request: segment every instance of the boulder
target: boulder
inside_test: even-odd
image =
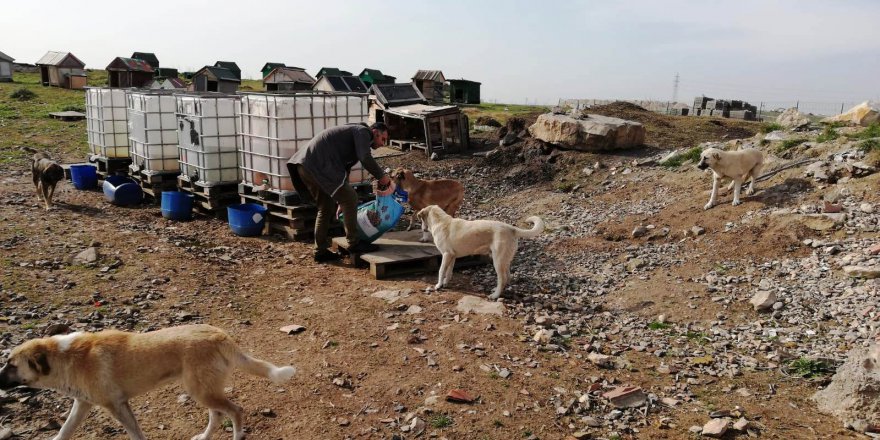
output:
[[[821,122],[825,123],[844,122],[853,125],[868,126],[876,122],[880,121],[880,103],[876,102],[866,101],[837,116],[825,118]]]
[[[590,114],[580,118],[550,113],[539,115],[537,120],[529,129],[529,133],[536,139],[568,149],[590,152],[631,148],[644,144],[646,132],[645,128],[641,123],[615,118]]]
[[[857,348],[850,351],[846,360],[837,370],[830,383],[826,388],[815,393],[812,398],[817,404],[819,410],[837,417],[843,421],[845,425],[856,427],[880,424],[880,344],[874,344],[867,348]]]
[[[773,306],[777,299],[775,292],[767,290],[758,290],[752,298],[749,303],[753,305],[755,311],[766,311],[770,310]]]
[[[776,122],[786,128],[795,130],[807,127],[811,123],[810,119],[795,108],[789,108],[782,113],[777,117]]]

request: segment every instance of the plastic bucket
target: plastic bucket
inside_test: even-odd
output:
[[[264,227],[267,213],[267,208],[259,205],[246,203],[247,204],[240,204],[232,205],[227,208],[228,218],[230,227],[234,234],[241,236],[256,236],[261,235]]]
[[[97,168],[91,165],[71,165],[70,170],[71,180],[75,188],[79,190],[86,190],[96,188],[98,183]]]
[[[179,221],[190,220],[192,216],[193,196],[185,192],[177,191],[163,191],[161,194],[161,208],[162,216],[167,219]]]
[[[133,180],[124,176],[109,176],[104,180],[103,187],[103,192],[106,200],[115,205],[128,205],[139,204],[143,199],[143,191],[139,185]]]

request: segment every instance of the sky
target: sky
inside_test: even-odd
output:
[[[162,66],[192,71],[221,59],[237,62],[245,77],[260,78],[259,70],[267,60],[305,68],[314,76],[322,66],[338,67],[357,73],[367,66],[397,77],[399,82],[408,80],[419,69],[441,69],[447,79],[463,78],[481,82],[484,102],[554,104],[561,98],[672,100],[675,74],[679,74],[678,101],[689,103],[698,95],[782,105],[797,101],[833,106],[880,99],[880,0],[736,0],[591,1],[447,0],[442,2],[384,0],[366,1],[256,1],[199,0],[138,2],[93,0],[72,5],[69,1],[33,0],[5,9],[0,17],[0,50],[20,62],[33,63],[49,50],[71,51],[93,69],[103,69],[115,56],[130,56],[133,51],[155,52]]]

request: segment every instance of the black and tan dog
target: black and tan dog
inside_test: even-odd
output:
[[[23,150],[33,153],[32,162],[32,166],[33,182],[36,188],[38,199],[43,200],[46,210],[50,210],[56,186],[65,177],[63,168],[45,152],[40,152],[28,147],[22,147]]]
[[[280,384],[294,376],[295,370],[292,366],[278,367],[244,353],[223,330],[207,325],[190,325],[168,328],[148,333],[130,333],[111,330],[94,333],[74,333],[30,340],[13,349],[7,363],[0,371],[0,390],[22,385],[33,388],[53,389],[74,398],[72,409],[55,440],[71,439],[74,432],[95,405],[103,407],[120,422],[131,439],[146,440],[127,401],[169,381],[178,380],[193,399],[210,410],[207,429],[192,439],[203,440],[210,439],[220,426],[224,414],[232,420],[234,440],[243,440],[242,409],[225,397],[224,386],[234,367]]]

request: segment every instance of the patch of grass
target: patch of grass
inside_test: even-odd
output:
[[[31,330],[35,328],[36,328],[36,323],[30,322],[32,323],[26,323],[21,325],[21,328],[24,330]]]
[[[777,147],[776,151],[780,153],[787,151],[800,145],[808,141],[807,139],[801,138],[795,139],[789,139],[784,141]]]
[[[670,328],[671,325],[667,323],[655,321],[648,324],[648,328],[652,330],[662,330]]]
[[[572,191],[576,185],[572,182],[561,182],[557,184],[557,188],[559,191],[567,193]]]
[[[453,421],[450,417],[444,414],[440,414],[430,419],[430,424],[433,428],[438,429],[442,429],[451,426]]]
[[[802,357],[792,361],[788,364],[789,372],[798,376],[808,379],[824,376],[833,372],[833,368],[831,366],[820,360],[815,360]]]
[[[527,430],[522,433],[523,438],[527,438],[531,436],[532,436],[532,431],[528,430]]]
[[[702,150],[698,147],[694,147],[674,157],[662,164],[664,167],[671,168],[676,168],[689,161],[694,162],[699,161]]]
[[[503,126],[510,117],[549,112],[549,108],[541,106],[502,104],[482,103],[478,105],[460,105],[463,111],[468,117],[472,124],[479,116],[487,116],[499,121]]]
[[[223,429],[229,429],[233,427],[232,421],[230,419],[226,418],[227,419],[224,419],[221,425]]]
[[[707,335],[703,332],[697,332],[689,330],[683,335],[689,340],[694,341],[701,343],[705,343],[707,340]]]
[[[15,91],[9,95],[10,98],[15,100],[22,101],[29,101],[34,99],[37,95],[32,91],[26,88],[20,88]]]
[[[823,131],[816,139],[817,142],[822,143],[830,141],[837,139],[840,135],[834,127],[828,126]]]
[[[63,107],[62,106],[61,111],[74,111],[78,112],[85,113],[85,106],[79,105],[67,105]]]
[[[863,130],[857,133],[846,135],[850,138],[855,139],[869,139],[876,138],[880,137],[880,123],[873,123]]]
[[[880,151],[880,140],[876,139],[869,139],[859,142],[857,146],[857,149],[863,152],[868,153],[875,151]]]
[[[775,131],[782,130],[785,128],[783,126],[775,122],[767,122],[769,123],[765,123],[761,124],[760,131],[765,134]]]

